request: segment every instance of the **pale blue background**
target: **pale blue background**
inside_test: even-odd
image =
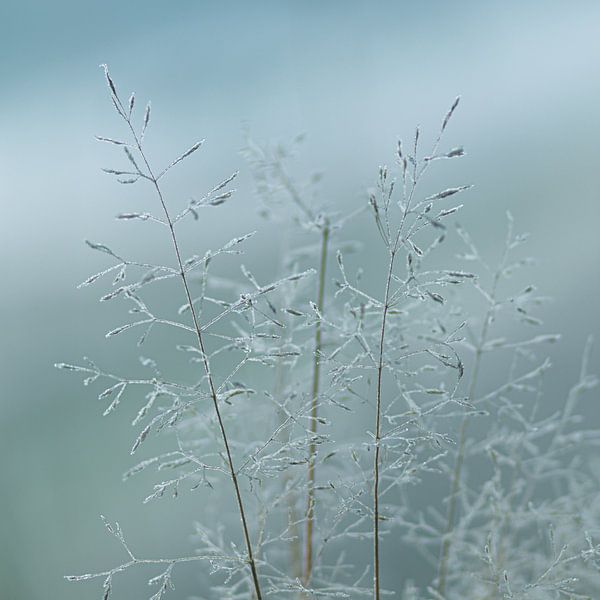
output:
[[[138,508],[150,480],[123,485],[119,475],[128,465],[132,432],[125,418],[101,419],[98,405],[76,382],[51,368],[57,360],[77,361],[83,354],[108,359],[120,345],[108,347],[101,333],[116,323],[114,309],[97,305],[95,292],[76,292],[73,287],[102,262],[80,244],[85,237],[125,245],[123,237],[143,235],[109,220],[126,207],[127,191],[114,185],[98,168],[111,165],[112,151],[93,142],[93,134],[119,135],[98,65],[107,61],[125,94],[131,89],[153,101],[153,123],[149,138],[155,157],[166,160],[198,138],[208,138],[203,154],[172,183],[171,194],[186,197],[241,166],[237,209],[229,212],[227,227],[234,235],[258,223],[247,169],[238,153],[246,126],[258,139],[288,138],[303,130],[309,134],[302,166],[326,172],[324,191],[338,207],[358,207],[381,162],[391,161],[397,134],[409,135],[415,122],[432,131],[457,92],[464,98],[451,130],[452,142],[464,144],[470,156],[455,170],[456,177],[476,184],[463,220],[490,251],[503,234],[505,210],[511,209],[520,227],[533,233],[530,252],[541,260],[534,279],[555,301],[544,310],[549,330],[563,332],[564,344],[552,350],[559,393],[575,376],[580,349],[588,332],[599,332],[600,190],[600,3],[592,1],[421,1],[240,2],[64,1],[4,0],[0,6],[0,333],[0,596],[1,600],[97,599],[97,586],[66,584],[61,575],[112,565],[119,549],[104,533],[97,514],[120,520],[139,548],[161,548],[164,554],[178,554],[198,508],[191,497],[180,500],[174,520],[170,503]],[[199,584],[191,571],[171,597],[184,599]],[[270,246],[264,237],[247,262],[267,260]],[[201,229],[203,243],[221,238],[218,226]]]

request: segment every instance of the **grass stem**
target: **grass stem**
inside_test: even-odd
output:
[[[380,546],[379,523],[380,519],[379,498],[380,470],[380,453],[382,400],[384,357],[384,348],[387,318],[389,307],[392,276],[397,249],[397,242],[390,250],[390,258],[386,283],[379,341],[379,354],[377,370],[376,409],[374,470],[373,498],[374,562],[374,600],[380,600]]]
[[[307,508],[307,517],[305,547],[305,562],[304,585],[308,585],[311,579],[313,564],[315,494],[314,488],[316,472],[316,457],[317,453],[315,439],[317,431],[318,402],[320,378],[320,362],[322,346],[322,335],[321,320],[318,319],[315,326],[315,344],[313,368],[311,415],[310,433],[312,438],[309,448],[308,473]],[[325,221],[322,230],[317,306],[320,314],[323,310],[325,293],[325,280],[329,238],[330,234],[329,223]]]
[[[201,353],[203,366],[208,383],[218,425],[225,450],[229,475],[233,485],[246,547],[254,592],[257,600],[262,600],[262,594],[248,526],[248,520],[246,515],[238,478],[231,451],[228,437],[218,402],[217,389],[210,368],[208,356],[206,352],[201,328],[191,293],[172,219],[165,202],[161,188],[156,177],[142,148],[141,143],[129,119],[126,119],[137,148],[148,171],[150,179],[157,194],[168,226],[189,309],[191,314],[199,349]]]
[[[447,585],[448,565],[452,541],[452,536],[456,519],[458,498],[464,462],[466,438],[469,421],[469,415],[465,413],[461,423],[457,455],[453,473],[449,501],[446,526],[444,534],[440,556],[437,591],[440,596],[444,597]],[[494,276],[490,298],[490,304],[486,313],[479,340],[476,348],[473,369],[468,391],[468,404],[473,403],[476,388],[479,375],[483,348],[487,340],[489,329],[496,306],[497,289],[506,261],[510,244],[511,229],[509,228],[508,238],[500,264]]]

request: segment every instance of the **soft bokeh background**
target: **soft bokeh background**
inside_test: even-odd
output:
[[[533,279],[555,302],[544,309],[547,330],[563,332],[564,342],[550,351],[557,368],[552,381],[559,398],[575,375],[585,336],[599,329],[600,265],[599,196],[600,3],[596,2],[455,1],[205,2],[4,0],[0,5],[0,273],[0,381],[0,596],[1,600],[97,599],[98,586],[66,583],[61,575],[112,565],[119,550],[97,519],[100,512],[122,523],[136,548],[161,548],[164,554],[178,554],[199,509],[193,497],[181,498],[175,510],[170,502],[139,507],[151,479],[122,484],[119,476],[131,462],[128,452],[133,434],[126,417],[100,418],[101,408],[77,380],[51,368],[59,360],[75,362],[84,354],[116,364],[127,363],[130,345],[103,339],[103,332],[120,322],[120,311],[97,303],[97,290],[76,291],[74,286],[104,262],[81,245],[85,237],[122,247],[144,238],[142,229],[112,222],[113,215],[130,207],[130,190],[117,186],[98,169],[111,164],[112,150],[93,142],[94,133],[119,136],[119,124],[110,106],[98,64],[107,61],[125,94],[131,89],[153,102],[153,123],[148,142],[158,160],[165,160],[200,138],[208,139],[204,150],[171,182],[170,193],[182,197],[201,192],[236,168],[242,168],[236,205],[225,223],[195,230],[199,242],[209,245],[262,225],[258,218],[248,170],[239,154],[245,127],[258,139],[287,139],[301,131],[309,133],[298,171],[325,171],[323,195],[341,209],[359,207],[380,163],[391,162],[397,135],[408,136],[417,122],[430,134],[457,93],[464,97],[449,134],[450,145],[463,144],[470,155],[452,171],[455,183],[474,182],[463,221],[487,251],[493,252],[504,232],[504,212],[510,208],[520,228],[531,232],[530,253],[540,260]],[[245,262],[269,268],[274,241],[270,235],[257,237]],[[174,597],[185,598],[198,583],[192,572],[181,578]]]

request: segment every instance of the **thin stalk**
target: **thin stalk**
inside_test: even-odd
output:
[[[380,518],[379,505],[380,461],[381,420],[382,392],[382,382],[384,362],[384,346],[391,285],[394,263],[397,250],[397,242],[390,250],[390,258],[386,283],[379,344],[379,357],[377,371],[376,410],[375,437],[374,474],[373,497],[374,543],[374,600],[380,600],[380,574],[379,541],[379,522]]]
[[[451,487],[446,526],[440,556],[437,591],[440,596],[444,597],[447,581],[449,556],[452,543],[452,533],[455,526],[458,497],[465,455],[466,436],[469,422],[469,414],[464,414],[460,428],[458,448]],[[468,401],[470,405],[473,401],[479,375],[483,347],[486,342],[489,328],[496,305],[496,299],[497,289],[501,274],[505,264],[508,252],[508,241],[499,267],[495,274],[490,296],[491,303],[486,314],[478,344],[475,353],[473,370],[468,390]]]
[[[461,424],[457,457],[454,469],[447,515],[447,521],[441,553],[438,581],[438,593],[440,597],[444,597],[446,587],[448,563],[451,545],[451,534],[455,524],[457,508],[457,499],[459,491],[463,465],[467,430],[469,419],[468,415],[464,415]],[[468,398],[470,404],[476,387],[481,357],[481,345],[476,349],[474,368],[469,387]]]
[[[297,501],[298,495],[292,482],[292,478],[289,472],[285,471],[282,478],[283,479],[281,487],[284,492],[287,490],[286,499],[288,511],[289,531],[290,566],[292,575],[295,579],[301,579],[303,575],[302,541],[298,524],[299,520],[297,512]],[[275,398],[280,398],[284,392],[284,379],[286,374],[282,364],[284,359],[280,359],[277,364],[276,371],[276,381],[274,391]],[[291,440],[290,427],[285,427],[287,418],[284,409],[278,411],[279,426],[282,430],[282,442],[288,444]],[[282,351],[284,342],[282,340]]]
[[[379,356],[377,368],[376,411],[375,436],[375,448],[373,470],[374,479],[373,488],[373,521],[374,539],[373,543],[374,559],[374,600],[380,600],[380,564],[379,523],[380,519],[379,504],[381,438],[382,390],[383,385],[384,351],[385,337],[388,313],[390,306],[390,293],[395,259],[401,238],[419,181],[428,168],[431,161],[424,161],[419,169],[417,155],[419,135],[419,129],[417,128],[414,141],[413,168],[412,180],[408,194],[406,190],[406,165],[403,175],[404,186],[403,190],[404,206],[399,226],[397,230],[393,244],[389,235],[388,203],[385,204],[385,216],[387,228],[387,236],[383,235],[390,254],[388,270],[386,282],[379,343]],[[440,132],[435,142],[431,156],[435,155],[445,128],[458,103],[458,97],[444,119]],[[415,233],[414,224],[403,238],[405,243]]]
[[[394,265],[395,260],[402,234],[419,178],[425,171],[428,165],[424,165],[417,176],[417,168],[415,160],[415,173],[410,191],[403,210],[401,220],[392,245],[388,240],[389,262],[386,280],[379,343],[379,355],[377,369],[376,407],[375,434],[375,449],[373,467],[373,532],[374,536],[373,545],[373,559],[374,577],[373,582],[374,600],[380,600],[380,555],[379,524],[380,518],[379,501],[381,438],[381,416],[383,383],[384,349],[388,312],[390,307],[391,287]],[[416,155],[416,141],[415,143],[415,157]],[[387,221],[387,208],[386,210],[386,223]]]
[[[302,580],[304,566],[302,550],[303,542],[299,524],[300,520],[297,507],[299,495],[293,483],[293,477],[287,469],[283,474],[282,489],[285,493],[287,489],[286,499],[288,511],[288,515],[290,566],[292,577],[297,580]],[[276,398],[280,398],[284,395],[286,377],[289,373],[289,368],[284,367],[285,359],[281,358],[277,363],[274,394]],[[278,411],[279,425],[282,429],[282,443],[287,444],[291,443],[292,426],[285,427],[287,416],[285,410],[281,409]],[[280,256],[286,256],[288,252],[289,235],[283,234],[284,245],[280,250]],[[286,341],[282,336],[280,349],[283,353]]]
[[[314,525],[315,493],[314,489],[316,470],[316,446],[315,439],[317,431],[318,402],[320,379],[320,359],[322,347],[322,335],[321,320],[318,319],[315,326],[315,345],[313,369],[311,413],[310,431],[311,435],[311,442],[309,446],[308,473],[307,508],[306,514],[307,518],[305,546],[305,554],[306,560],[304,578],[304,585],[307,586],[310,582],[313,565]],[[317,306],[319,313],[323,311],[325,291],[325,280],[329,237],[330,233],[329,224],[325,221],[322,230]]]
[[[150,179],[156,191],[169,229],[178,267],[192,319],[205,373],[209,384],[210,393],[214,408],[225,451],[229,473],[234,489],[245,542],[254,590],[257,600],[262,600],[262,595],[248,527],[248,522],[245,511],[238,479],[224,423],[218,403],[218,397],[203,339],[202,332],[192,297],[172,219],[166,205],[161,189],[143,150],[139,139],[129,119],[125,118],[137,147],[148,171]]]

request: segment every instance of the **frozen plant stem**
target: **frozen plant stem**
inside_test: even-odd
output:
[[[316,445],[315,439],[317,431],[318,401],[320,377],[320,359],[322,347],[322,337],[321,320],[319,317],[315,326],[315,343],[313,371],[311,413],[310,432],[312,437],[309,448],[308,473],[307,508],[307,518],[305,548],[305,563],[304,585],[309,585],[311,577],[313,564],[314,511],[315,507],[315,494],[314,489],[315,479]],[[325,279],[329,236],[330,232],[329,223],[325,220],[322,231],[317,304],[318,312],[322,314],[324,302],[325,288]]]
[[[397,246],[400,232],[398,232],[395,245],[390,248],[390,254],[388,272],[386,282],[379,343],[379,356],[377,370],[376,409],[374,470],[373,498],[374,542],[374,600],[380,600],[380,572],[379,549],[379,522],[380,518],[379,509],[380,457],[381,423],[382,383],[384,360],[384,347],[387,317],[389,307],[391,283],[395,258],[397,251]]]
[[[105,66],[105,71],[113,99],[118,111],[125,120],[132,135],[136,147],[139,152],[148,172],[147,176],[154,187],[162,208],[169,230],[188,305],[191,315],[204,370],[209,385],[211,398],[226,454],[228,470],[234,489],[242,527],[256,600],[262,600],[262,595],[248,527],[248,522],[245,511],[238,479],[224,423],[218,403],[218,397],[207,354],[205,350],[204,342],[199,321],[191,294],[173,223],[157,179],[142,148],[141,142],[122,103],[117,94],[113,83]]]
[[[448,563],[451,545],[451,537],[455,524],[457,508],[457,499],[460,487],[464,459],[466,436],[469,419],[468,415],[465,415],[462,420],[460,429],[458,450],[452,480],[447,517],[447,522],[442,545],[438,581],[438,593],[440,597],[444,597],[446,586]],[[481,342],[476,350],[474,366],[468,393],[468,401],[472,402],[473,396],[477,381],[482,351],[481,350],[482,343]],[[484,326],[484,331],[488,328]],[[482,334],[482,341],[484,337]]]
[[[310,434],[311,438],[308,451],[308,466],[306,512],[306,527],[304,543],[304,570],[302,578],[304,586],[309,586],[313,568],[315,507],[316,503],[315,488],[317,451],[316,437],[318,426],[318,412],[320,381],[320,363],[322,348],[322,336],[321,317],[324,307],[326,272],[329,242],[331,227],[328,218],[324,217],[322,223],[319,227],[321,234],[321,247],[318,274],[318,285],[316,306],[319,314],[315,326],[315,336],[313,366],[313,373],[311,393]],[[304,200],[280,161],[276,161],[274,165],[275,171],[283,187],[287,192],[292,200],[311,222],[317,222],[317,217]]]
[[[458,451],[454,468],[448,507],[446,527],[441,549],[437,591],[440,596],[444,597],[447,582],[448,566],[452,541],[452,537],[456,519],[458,497],[462,475],[462,470],[464,462],[466,437],[469,421],[469,415],[465,414],[462,420],[459,435]],[[494,276],[490,297],[490,304],[486,313],[479,340],[476,347],[472,374],[467,395],[469,404],[473,403],[476,388],[480,369],[481,359],[496,306],[497,289],[500,278],[505,266],[512,234],[512,227],[509,228],[505,249],[499,266]]]
[[[377,370],[375,437],[375,448],[373,466],[373,590],[374,600],[380,600],[380,535],[379,531],[380,517],[379,500],[381,445],[381,424],[385,337],[388,313],[392,299],[391,290],[395,260],[401,244],[406,245],[415,232],[415,223],[404,233],[408,215],[413,211],[412,203],[419,181],[426,171],[431,161],[425,160],[420,167],[417,157],[419,134],[419,128],[417,128],[414,140],[410,189],[406,191],[407,160],[402,154],[400,142],[398,146],[398,155],[403,166],[403,206],[401,205],[401,215],[400,222],[394,236],[390,236],[390,225],[388,211],[394,184],[390,187],[384,207],[384,221],[382,221],[376,201],[372,200],[372,205],[375,209],[375,216],[378,227],[389,253],[389,260],[382,311]],[[461,97],[457,97],[446,115],[430,156],[435,156],[445,129]],[[380,168],[380,175],[382,186],[387,176],[387,168]],[[446,195],[451,195],[466,188],[462,187],[446,191]]]

